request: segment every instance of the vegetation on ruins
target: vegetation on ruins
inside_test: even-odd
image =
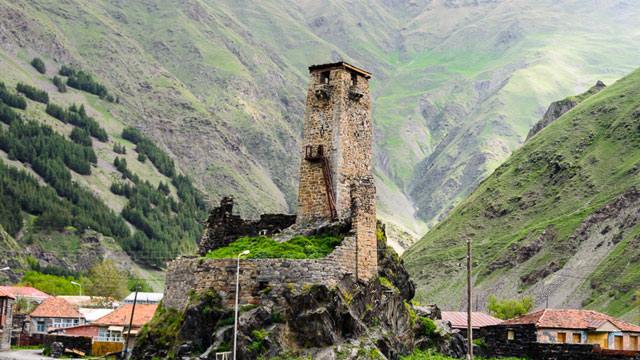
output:
[[[250,237],[244,237],[237,240],[225,247],[214,250],[208,253],[205,257],[214,259],[227,258],[234,258],[240,253],[245,250],[250,250],[250,254],[246,258],[258,259],[277,258],[302,259],[315,259],[327,256],[337,246],[342,242],[342,238],[337,236],[323,235],[306,236],[298,235],[287,241],[279,242],[269,237],[264,236]]]

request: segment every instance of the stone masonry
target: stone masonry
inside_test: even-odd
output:
[[[259,220],[244,220],[239,216],[233,214],[233,198],[229,197],[224,197],[221,201],[219,207],[216,207],[211,210],[205,224],[204,232],[199,244],[199,251],[200,255],[204,255],[210,251],[225,246],[241,237],[263,235],[268,236],[280,233],[284,229],[288,228],[296,222],[296,215],[276,214],[262,214]]]
[[[233,200],[225,197],[219,206],[211,211],[200,246],[199,255],[226,245],[242,236],[269,235],[276,234],[285,229],[288,234],[299,233],[310,234],[333,225],[347,224],[348,228],[340,245],[325,258],[310,260],[272,259],[245,259],[240,261],[240,302],[257,304],[265,293],[281,292],[285,288],[300,288],[313,283],[334,286],[347,275],[365,281],[377,276],[378,264],[376,225],[376,191],[372,173],[372,144],[371,101],[368,85],[369,73],[345,62],[310,66],[311,79],[308,91],[304,127],[304,135],[301,160],[298,211],[297,217],[292,215],[263,215],[260,220],[246,221],[232,214]],[[224,304],[232,306],[235,298],[236,259],[212,259],[193,257],[182,257],[168,264],[164,305],[171,308],[182,309],[188,304],[190,294],[213,290],[220,294]]]

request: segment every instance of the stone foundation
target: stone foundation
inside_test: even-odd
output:
[[[332,287],[345,276],[354,275],[356,270],[356,265],[354,261],[346,262],[339,259],[354,258],[356,246],[356,238],[348,235],[343,241],[330,255],[321,259],[245,259],[240,261],[240,304],[258,304],[262,294],[282,291],[286,287],[300,288],[310,284],[322,284]],[[167,271],[164,306],[181,310],[188,304],[190,294],[200,294],[213,290],[220,294],[225,305],[233,306],[235,299],[236,269],[237,259],[211,259],[195,257],[181,257],[169,263]]]

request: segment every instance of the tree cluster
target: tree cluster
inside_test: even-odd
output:
[[[77,144],[90,147],[92,146],[92,142],[90,134],[84,129],[78,127],[74,127],[71,132],[70,135],[70,139]]]
[[[488,309],[492,315],[500,319],[507,320],[529,313],[534,305],[534,300],[530,297],[525,297],[521,299],[507,299],[501,300],[492,295],[488,299]]]
[[[24,97],[10,92],[3,82],[0,82],[0,100],[9,106],[15,108],[25,110],[27,106],[27,103]]]
[[[137,145],[135,149],[139,154],[143,154],[145,158],[149,158],[154,165],[158,170],[161,173],[168,177],[174,177],[176,173],[173,159],[150,140],[142,135],[139,130],[129,127],[123,129],[122,136],[125,139]]]
[[[78,106],[74,104],[70,106],[66,111],[60,106],[52,103],[47,105],[46,112],[55,118],[65,123],[70,123],[87,131],[92,136],[100,141],[105,142],[108,140],[108,135],[105,129],[101,127],[98,122],[87,114],[84,105]]]
[[[22,83],[18,83],[16,87],[17,91],[23,94],[28,98],[32,100],[46,104],[50,103],[49,102],[49,97],[47,92],[43,90],[38,89],[30,85]]]
[[[68,77],[67,84],[69,86],[98,96],[102,99],[106,100],[113,103],[115,100],[113,96],[109,94],[107,89],[105,86],[93,79],[92,75],[84,71],[63,65],[59,72],[60,75]]]
[[[6,105],[2,102],[0,102],[0,121],[4,123],[9,125],[15,121],[20,119],[20,116],[10,107]]]

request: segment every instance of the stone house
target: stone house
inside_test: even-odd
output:
[[[12,320],[13,311],[13,307],[15,300],[14,296],[1,289],[0,290],[0,351],[7,350],[10,348],[11,344]]]
[[[539,356],[550,356],[547,352],[564,354],[568,357],[556,355],[558,359],[596,359],[629,355],[631,359],[640,353],[639,341],[640,337],[640,327],[598,312],[589,310],[563,310],[545,309],[539,311],[484,328],[485,336],[485,342],[491,351],[490,356],[517,356],[530,353],[533,359],[544,358]]]
[[[29,332],[32,336],[38,334],[43,335],[48,333],[52,329],[66,328],[83,324],[85,323],[85,318],[76,306],[59,297],[50,297],[45,300],[29,314]]]

